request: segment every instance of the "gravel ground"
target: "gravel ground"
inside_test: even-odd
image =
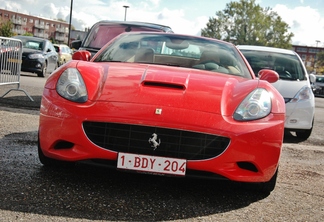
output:
[[[269,195],[261,194],[245,188],[238,184],[220,181],[185,179],[179,179],[146,175],[122,173],[104,168],[84,165],[78,165],[72,169],[54,169],[42,167],[37,158],[37,142],[38,112],[37,108],[26,105],[24,109],[13,108],[9,101],[0,100],[0,200],[0,221],[151,221],[319,221],[324,221],[324,142],[322,129],[324,122],[324,98],[317,98],[317,115],[312,136],[308,141],[296,141],[293,135],[286,135],[280,162],[280,168],[276,189]]]

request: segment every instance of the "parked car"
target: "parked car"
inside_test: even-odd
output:
[[[76,40],[71,43],[72,50],[73,49],[87,50],[91,52],[92,56],[97,52],[107,43],[116,36],[124,32],[139,31],[145,31],[162,32],[173,33],[172,29],[168,26],[157,24],[142,22],[120,21],[112,21],[104,20],[98,22],[94,24],[83,41],[79,40]]]
[[[69,48],[70,47],[64,44],[53,44],[55,49],[58,54],[59,58],[59,66],[60,66],[65,63],[71,60],[72,58],[72,50]]]
[[[317,96],[323,96],[324,94],[324,76],[322,75],[316,75],[316,82],[314,84],[314,94]]]
[[[21,70],[24,71],[36,73],[40,77],[45,77],[47,73],[53,72],[58,66],[58,55],[53,45],[49,40],[36,37],[26,36],[16,36],[12,37],[22,41],[22,59]]]
[[[120,35],[106,45],[90,60],[90,52],[85,50],[74,52],[72,61],[63,65],[48,78],[44,89],[40,111],[38,152],[40,161],[45,165],[52,165],[85,161],[109,165],[120,170],[184,177],[189,176],[207,177],[245,182],[264,191],[269,192],[275,187],[284,131],[285,109],[284,100],[280,94],[270,83],[278,80],[278,74],[272,70],[263,70],[258,80],[238,49],[230,43],[208,38],[167,33],[151,32],[128,32]]]
[[[297,137],[304,140],[308,139],[311,134],[313,127],[315,111],[315,102],[310,83],[315,81],[315,76],[312,74],[308,74],[304,64],[296,52],[289,50],[270,47],[240,45],[238,47],[248,61],[256,75],[258,75],[259,71],[265,68],[275,70],[279,75],[279,81],[273,83],[274,87],[279,91],[284,98],[286,105],[286,116],[285,127],[287,131],[295,132]]]

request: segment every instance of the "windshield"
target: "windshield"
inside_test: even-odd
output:
[[[29,39],[25,38],[17,38],[19,39],[23,42],[22,43],[23,48],[26,48],[39,50],[43,51],[45,44],[45,42],[40,40]]]
[[[258,72],[262,69],[271,69],[275,71],[279,74],[279,78],[285,80],[297,81],[302,80],[306,80],[305,72],[303,68],[302,64],[298,57],[295,55],[286,54],[273,52],[258,51],[241,49],[241,51],[246,58],[253,70],[256,76],[258,76]]]
[[[316,83],[324,83],[324,76],[316,76]]]
[[[198,69],[235,75],[250,78],[252,77],[236,48],[232,45],[220,41],[198,37],[163,33],[129,33],[120,36],[95,58],[94,62],[118,62],[141,63],[145,63]]]

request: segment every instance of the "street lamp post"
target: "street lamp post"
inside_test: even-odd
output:
[[[126,5],[123,6],[125,9],[124,21],[126,21],[127,9],[128,8],[130,7]]]
[[[314,59],[313,70],[314,74],[316,74],[316,55],[315,53]],[[317,51],[318,43],[322,42],[320,40],[316,40],[316,49]]]
[[[73,0],[71,0],[70,13],[69,25],[68,36],[68,45],[70,48],[70,44],[71,32],[71,26],[72,18],[72,14]]]

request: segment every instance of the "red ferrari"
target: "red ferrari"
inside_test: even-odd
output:
[[[259,78],[255,77],[251,68],[245,59],[235,46],[229,43],[213,39],[168,33],[134,32],[121,34],[108,43],[91,59],[89,51],[77,51],[73,56],[73,60],[58,68],[47,80],[42,98],[39,128],[39,159],[43,165],[53,165],[86,161],[109,165],[119,170],[150,173],[159,175],[208,177],[256,184],[264,191],[271,192],[275,187],[284,132],[285,104],[281,95],[270,83],[278,81],[278,74],[274,71],[265,69],[260,71]]]

